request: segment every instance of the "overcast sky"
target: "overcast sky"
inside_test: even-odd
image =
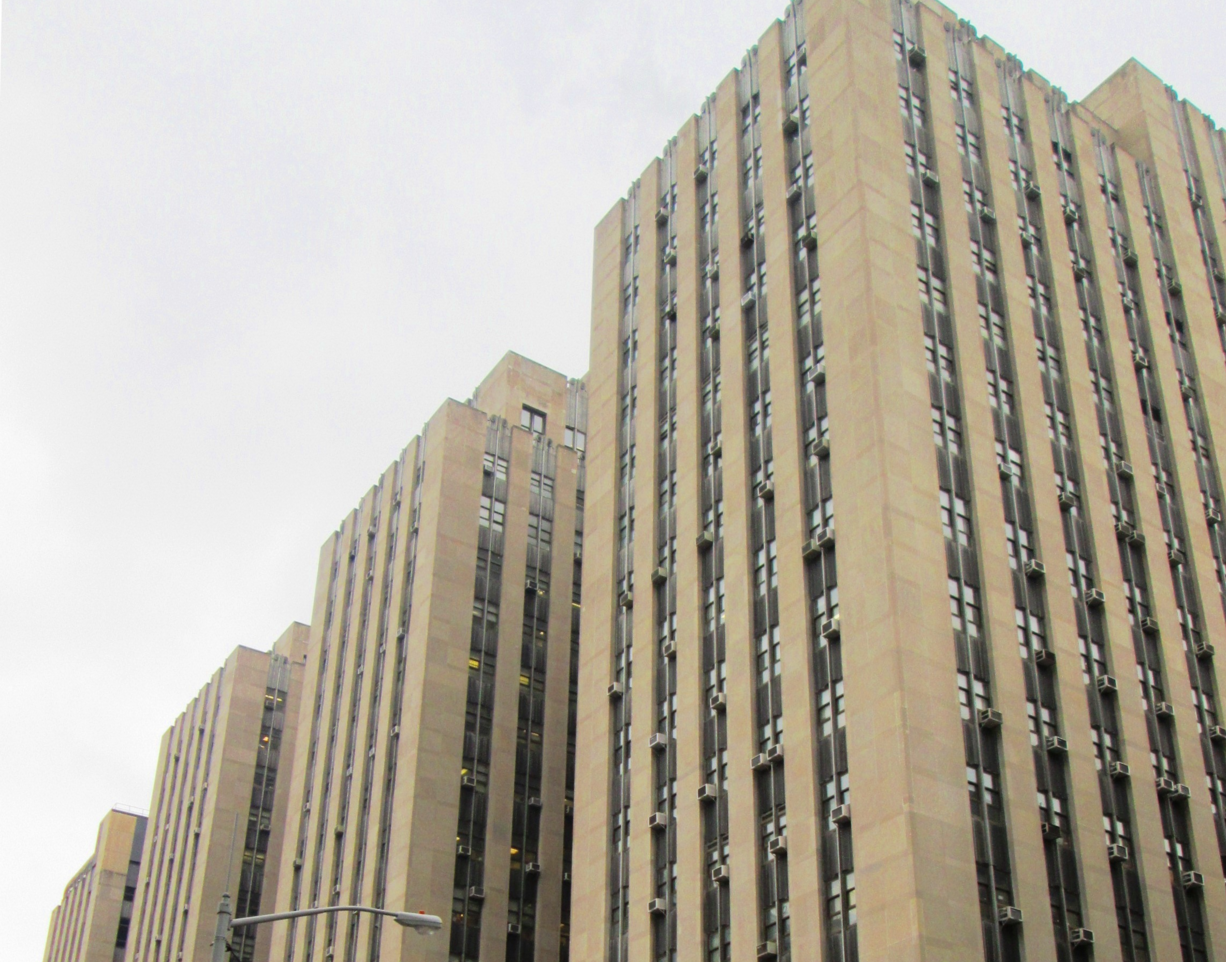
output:
[[[783,8],[781,0],[517,2],[415,0],[383,3],[4,0],[0,47],[0,665],[0,919],[6,959],[41,959],[48,917],[70,876],[91,852],[98,821],[113,802],[147,808],[159,737],[236,644],[266,649],[291,620],[309,620],[319,545],[446,396],[463,399],[508,348],[575,376],[586,371],[592,227]],[[1226,121],[1226,18],[1219,0],[965,0],[958,12],[1077,98],[1134,54],[1202,108]]]

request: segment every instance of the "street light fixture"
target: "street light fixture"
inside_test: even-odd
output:
[[[229,937],[233,929],[268,922],[333,913],[350,912],[365,913],[392,918],[398,925],[413,929],[420,935],[431,935],[442,928],[442,920],[437,916],[422,913],[402,912],[360,905],[326,906],[236,919],[232,920],[229,893],[222,895],[218,910],[218,918],[213,945],[212,962],[226,962],[225,954],[229,947]]]

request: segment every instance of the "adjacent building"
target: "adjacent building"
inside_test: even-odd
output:
[[[356,904],[437,914],[446,920],[442,936],[427,940],[366,914],[338,913],[271,925],[274,962],[430,959],[552,962],[568,958],[574,751],[587,404],[584,384],[508,353],[466,403],[447,400],[321,549],[277,910]]]
[[[791,4],[596,228],[574,851],[574,957],[607,962],[662,960],[1226,960],[1226,734],[1220,707],[1225,531],[1217,440],[1226,441],[1226,144],[1215,124],[1133,60],[1079,104],[934,1],[812,0]]]
[[[99,826],[95,851],[66,887],[61,903],[53,910],[43,962],[123,962],[129,936],[135,890],[147,820],[145,816],[120,808],[109,811]]]
[[[144,841],[127,955],[128,962],[192,962],[209,959],[221,894],[230,893],[235,918],[269,912],[276,901],[281,850],[309,628],[293,622],[268,652],[237,647],[162,737]],[[264,962],[271,934],[264,926],[236,929],[231,941],[234,962]]]

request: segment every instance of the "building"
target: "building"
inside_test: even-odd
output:
[[[99,826],[95,851],[66,887],[61,903],[53,910],[43,962],[123,962],[132,914],[133,900],[147,820],[145,816],[119,808],[109,811]]]
[[[292,795],[277,910],[354,904],[433,913],[449,919],[449,933],[426,941],[368,915],[329,914],[272,926],[274,962],[480,959],[551,962],[567,958],[570,851],[586,404],[584,384],[508,353],[466,403],[447,400],[321,548]]]
[[[145,839],[127,962],[193,962],[210,958],[221,894],[230,893],[235,918],[269,911],[275,902],[290,775],[309,627],[293,622],[268,652],[238,646],[162,737],[150,806],[150,824]],[[270,935],[266,927],[236,929],[231,941],[234,962],[266,960]]]
[[[1226,143],[1212,122],[1133,60],[1079,104],[931,0],[815,0],[791,4],[596,228],[575,843],[574,957],[586,960],[756,959],[1226,960],[1226,734],[1217,701],[1224,674],[1212,642],[1225,637],[1221,468],[1215,440],[1226,442],[1226,283],[1220,246],[1226,207]]]

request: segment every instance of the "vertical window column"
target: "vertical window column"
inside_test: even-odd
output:
[[[979,890],[982,935],[987,959],[1021,962],[1020,910],[1016,908],[1001,780],[1000,737],[990,723],[996,716],[990,695],[991,649],[985,636],[969,476],[962,447],[960,390],[957,382],[954,333],[946,295],[945,254],[940,233],[940,183],[927,113],[926,57],[913,4],[900,0],[894,6],[894,42],[906,168],[910,177],[913,211],[918,217],[922,242],[917,244],[917,273],[942,511],[946,536],[947,580],[963,728],[966,771]]]

